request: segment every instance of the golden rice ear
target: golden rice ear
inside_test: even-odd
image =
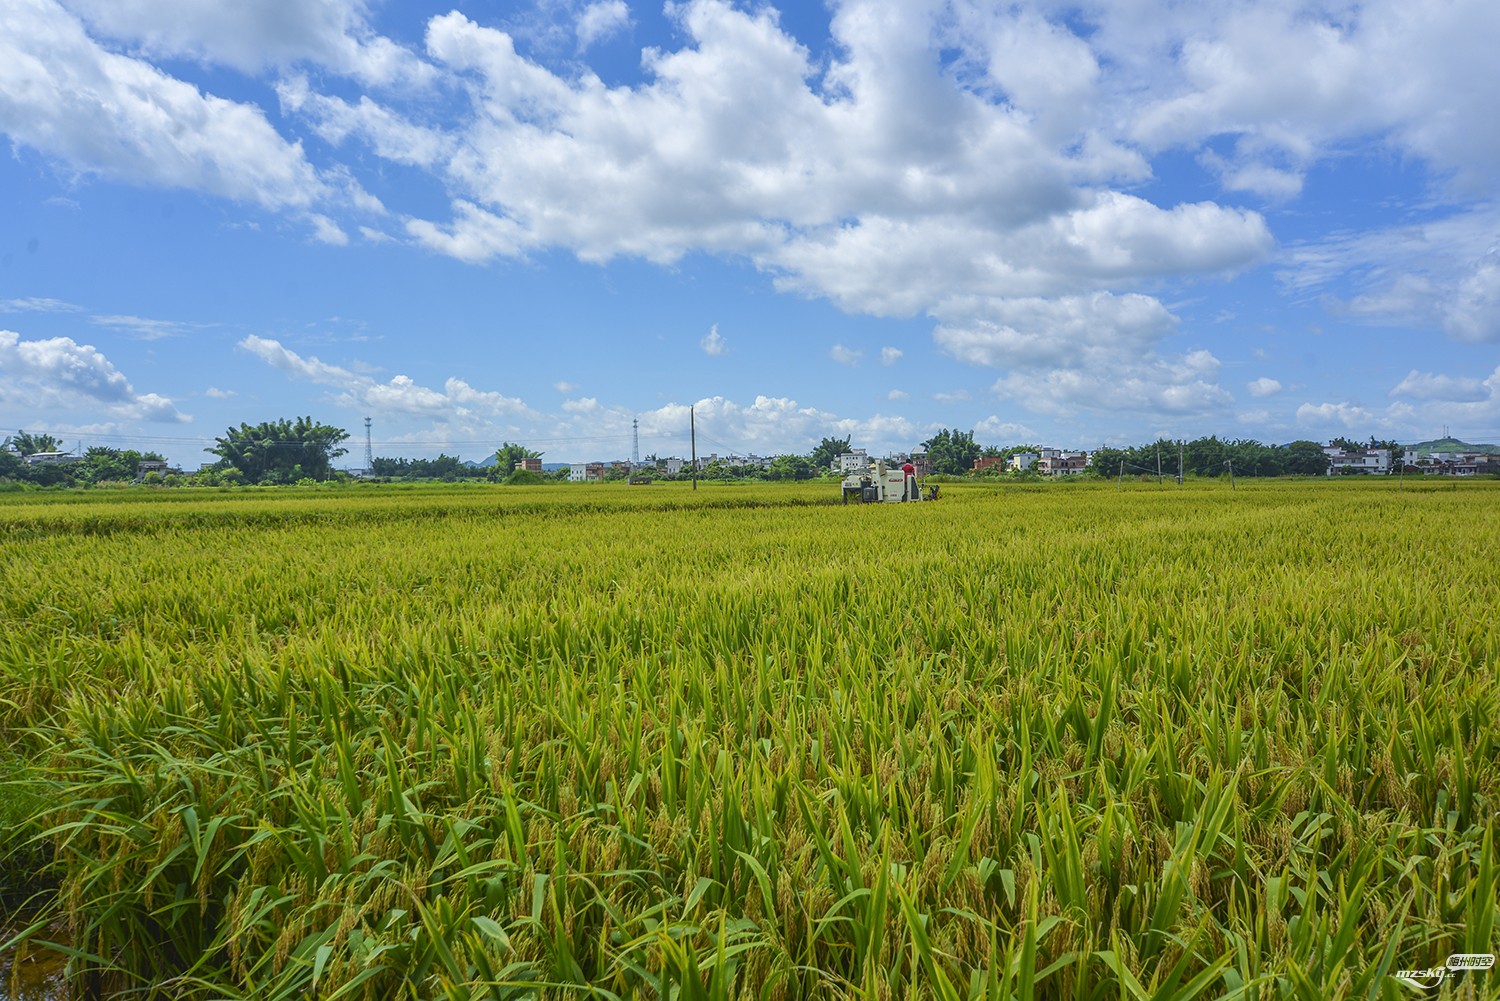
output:
[[[80,990],[228,997],[656,997],[750,998],[1382,996],[1400,974],[1442,968],[1456,996],[1487,996],[1494,971],[1445,959],[1492,950],[1500,892],[1492,805],[1500,800],[1500,639],[1492,622],[1500,587],[1486,539],[1500,529],[1500,494],[1491,486],[1337,480],[1170,486],[1122,481],[953,483],[940,503],[862,511],[839,506],[828,482],[734,486],[368,487],[339,491],[0,495],[0,898],[8,936],[61,956]]]

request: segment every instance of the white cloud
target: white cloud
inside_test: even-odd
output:
[[[336,194],[308,162],[300,145],[283,140],[259,108],[208,95],[145,62],[106,51],[86,35],[80,21],[49,0],[23,0],[9,6],[0,40],[0,130],[75,167],[133,182],[186,188],[273,208],[304,209]]]
[[[456,146],[455,138],[439,130],[415,123],[393,110],[372,100],[368,95],[361,95],[357,102],[351,103],[340,98],[313,92],[305,75],[281,80],[276,87],[284,111],[305,116],[319,137],[333,145],[340,145],[352,137],[364,142],[380,157],[400,164],[430,168],[436,166],[452,154]]]
[[[1032,399],[1009,381],[1023,370],[1055,400],[1122,373],[1131,407],[1221,408],[1223,387],[1160,344],[1177,327],[1163,285],[1249,268],[1275,250],[1265,218],[1236,204],[1154,202],[1151,155],[1168,150],[1200,165],[1221,191],[1292,201],[1315,164],[1365,154],[1416,160],[1441,191],[1492,194],[1500,180],[1500,139],[1489,97],[1500,85],[1490,40],[1500,33],[1500,7],[1485,0],[1458,0],[1431,11],[1392,0],[1192,6],[1165,0],[1074,5],[844,0],[832,8],[829,45],[811,49],[785,30],[773,6],[705,0],[668,4],[674,41],[642,52],[640,80],[608,83],[575,56],[629,28],[630,8],[621,0],[566,0],[545,5],[570,34],[550,48],[454,11],[429,20],[420,54],[377,34],[364,0],[250,0],[232,5],[176,0],[11,0],[0,45],[0,130],[71,171],[199,191],[291,214],[322,242],[388,238],[343,216],[383,209],[326,150],[375,175],[396,163],[447,191],[447,211],[401,206],[388,229],[432,252],[475,263],[560,249],[588,262],[625,255],[668,264],[699,252],[753,262],[783,290],[825,299],[854,314],[932,317],[939,347],[956,358],[1004,370],[1003,390]],[[1285,288],[1293,296],[1322,294],[1356,319],[1442,330],[1462,342],[1500,343],[1500,210],[1489,200],[1447,218],[1328,238],[1286,252]],[[233,69],[276,87],[282,117],[201,91],[147,61],[155,57]]]
[[[577,50],[582,51],[628,27],[630,22],[629,9],[624,0],[598,0],[587,6],[579,16],[577,24]]]
[[[1312,428],[1331,428],[1349,430],[1360,430],[1372,426],[1376,419],[1372,412],[1361,406],[1349,402],[1331,403],[1326,402],[1319,404],[1304,403],[1296,410],[1296,420],[1299,425]]]
[[[562,394],[567,394],[573,392],[578,388],[576,384],[563,380],[559,380],[552,383],[553,388],[558,392]]]
[[[906,400],[910,398],[910,393],[899,389],[892,389],[887,394],[887,400],[896,401]]]
[[[1206,203],[1161,208],[1132,195],[1070,184],[1073,178],[1099,179],[1099,142],[1050,141],[988,95],[956,85],[928,56],[940,20],[920,9],[874,13],[862,3],[847,3],[832,20],[844,56],[821,73],[804,47],[780,28],[772,10],[742,11],[715,0],[698,0],[670,8],[690,43],[677,51],[647,50],[643,85],[606,88],[590,75],[568,80],[518,54],[511,36],[452,13],[430,21],[426,45],[434,60],[470,83],[475,114],[447,171],[460,196],[452,225],[417,222],[412,233],[434,248],[471,260],[524,253],[531,247],[564,246],[586,261],[627,254],[670,263],[691,249],[745,255],[775,274],[781,287],[828,297],[850,312],[917,313],[954,294],[1035,295],[1085,291],[1098,283],[1127,283],[1163,274],[1212,272],[1246,266],[1270,250],[1270,235],[1259,215]],[[505,239],[439,242],[435,235],[473,229],[476,210],[506,221]],[[1043,80],[1050,71],[1038,62],[1027,85],[1035,96],[1055,92],[1061,110],[1073,86]],[[1074,52],[1083,44],[1039,23],[1023,26]],[[1136,157],[1125,170],[1132,181],[1149,174]]]
[[[1233,398],[1216,382],[1220,361],[1206,350],[1196,350],[1180,356],[1152,356],[1139,360],[1119,359],[1113,363],[1031,372],[1017,372],[1001,377],[992,388],[999,395],[1018,402],[1037,413],[1070,418],[1083,414],[1106,415],[1117,421],[1127,416],[1171,415],[1201,417],[1225,413]]]
[[[204,395],[210,398],[217,399],[225,399],[232,398],[238,395],[236,391],[232,390],[221,389],[216,387],[209,387],[204,391]]]
[[[830,412],[803,406],[791,398],[758,395],[748,406],[720,396],[703,399],[693,404],[701,454],[709,438],[730,450],[771,454],[784,451],[806,453],[825,436],[852,436],[854,444],[877,450],[909,449],[939,428],[934,424],[918,424],[903,417],[878,414],[863,418],[842,417]],[[607,415],[591,415],[587,429],[596,436],[617,433],[627,442],[631,418],[639,416],[642,441],[665,436],[686,448],[690,405],[673,403],[639,414],[624,408],[609,408]]]
[[[92,323],[128,332],[139,340],[151,341],[184,334],[201,327],[201,325],[175,321],[139,317],[131,315],[94,315],[90,317]]]
[[[1272,200],[1283,201],[1295,198],[1303,190],[1303,177],[1301,171],[1282,168],[1263,162],[1247,162],[1231,163],[1211,150],[1206,150],[1198,156],[1198,162],[1219,176],[1221,185],[1228,191],[1247,191]]]
[[[83,307],[54,298],[36,297],[26,297],[0,300],[0,311],[11,312],[57,312],[70,313],[83,311]]]
[[[83,14],[93,28],[106,35],[130,43],[149,54],[221,63],[247,73],[309,62],[371,84],[424,84],[432,78],[432,68],[397,44],[374,33],[363,14],[367,5],[359,0],[237,0],[233,3],[216,3],[197,0],[65,0],[70,8]]]
[[[960,389],[952,391],[940,391],[932,394],[933,400],[941,403],[960,402],[969,399],[969,391]]]
[[[1070,296],[1057,299],[1036,298],[952,300],[944,305],[944,314],[952,318],[935,329],[934,340],[949,354],[968,363],[1003,368],[1048,366],[1068,367],[1091,361],[1137,356],[1175,328],[1177,321],[1156,298],[1137,294],[1118,296],[1103,291],[1089,296]]]
[[[341,406],[429,418],[439,422],[472,425],[476,422],[501,418],[530,420],[540,416],[521,400],[498,392],[477,390],[462,379],[448,378],[441,390],[420,385],[407,375],[398,375],[383,383],[343,367],[328,364],[315,357],[303,357],[275,340],[252,335],[240,341],[238,346],[275,368],[292,376],[336,389],[335,403]]]
[[[700,348],[708,355],[717,357],[726,354],[728,349],[726,340],[719,334],[717,324],[714,324],[707,335],[700,339]]]
[[[852,367],[857,366],[863,356],[863,352],[840,344],[835,344],[829,351],[829,357],[840,364]]]
[[[182,423],[192,418],[177,411],[171,399],[155,393],[138,394],[125,376],[93,345],[79,344],[67,337],[23,341],[16,332],[0,330],[0,399],[9,405],[44,410],[67,408],[80,411],[100,406],[118,417],[141,420]]]
[[[1126,7],[1102,8],[1094,43],[1144,99],[1132,114],[1131,132],[1150,147],[1205,144],[1212,137],[1232,139],[1228,177],[1269,166],[1264,193],[1287,196],[1309,164],[1340,153],[1350,139],[1369,137],[1430,162],[1438,174],[1449,174],[1460,188],[1491,191],[1500,159],[1500,133],[1488,125],[1492,115],[1483,97],[1498,80],[1495,64],[1485,40],[1500,32],[1500,11],[1484,0],[1461,0],[1427,12],[1393,0],[1375,0],[1361,5],[1272,3],[1191,10],[1149,0]]]
[[[1463,402],[1475,402],[1487,400],[1491,394],[1485,382],[1474,377],[1456,377],[1440,374],[1420,372],[1414,369],[1389,393],[1393,397],[1405,397],[1420,400]]]
[[[1027,425],[1002,419],[994,415],[990,415],[978,423],[973,430],[976,438],[988,444],[1005,443],[1015,444],[1036,441],[1038,437],[1037,432]]]
[[[881,364],[887,366],[893,365],[903,356],[904,352],[898,348],[886,346],[881,348],[880,355]]]
[[[1247,389],[1251,395],[1258,398],[1262,398],[1274,395],[1282,390],[1282,385],[1279,381],[1268,377],[1261,377],[1247,383]]]
[[[422,219],[408,219],[405,225],[407,231],[420,245],[466,262],[477,263],[499,256],[517,256],[527,244],[527,236],[515,222],[492,213],[464,200],[456,200],[451,204],[456,218],[449,226],[443,227]]]
[[[336,246],[346,246],[349,241],[347,234],[333,220],[322,214],[314,214],[309,217],[314,227],[313,238],[319,242]]]
[[[1459,278],[1456,294],[1448,301],[1443,310],[1443,322],[1445,330],[1460,340],[1475,342],[1500,341],[1500,250],[1492,250],[1486,257],[1473,263]]]

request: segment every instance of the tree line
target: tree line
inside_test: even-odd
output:
[[[1252,439],[1220,439],[1216,435],[1191,440],[1165,439],[1134,447],[1102,447],[1091,454],[1089,470],[1102,477],[1149,475],[1160,474],[1176,478],[1179,474],[1210,478],[1226,475],[1245,476],[1326,475],[1330,466],[1322,443],[1299,439],[1283,445],[1268,445]],[[1396,442],[1377,439],[1372,436],[1366,443],[1340,437],[1332,439],[1328,444],[1352,451],[1369,448],[1386,448],[1392,451],[1392,470],[1396,469],[1405,447]]]
[[[140,473],[141,463],[162,463],[160,453],[95,445],[70,462],[27,464],[23,456],[60,450],[62,443],[52,435],[20,431],[5,440],[0,451],[0,479],[46,486],[144,480],[211,485],[313,483],[344,475],[333,468],[334,460],[346,454],[347,430],[302,417],[231,427],[206,450],[218,460],[193,473]],[[1191,440],[1163,439],[1137,446],[1101,447],[1092,453],[1087,471],[1097,476],[1142,475],[1217,477],[1232,472],[1240,476],[1323,475],[1329,468],[1322,444],[1305,439],[1272,446],[1250,439],[1226,439],[1210,436]],[[507,441],[497,448],[492,464],[477,466],[441,453],[435,459],[374,457],[369,475],[388,479],[495,480],[516,483],[568,478],[567,469],[539,475],[515,469],[521,459],[539,459],[543,453]],[[852,448],[852,436],[824,436],[808,454],[781,454],[766,464],[715,460],[697,473],[704,479],[802,480],[829,474],[834,460]],[[1024,476],[1036,474],[1003,469],[1004,462],[1017,453],[1041,451],[1038,445],[985,446],[978,443],[973,431],[944,428],[920,443],[933,473],[954,476],[975,475],[974,466],[982,456],[1002,459],[979,476]],[[1371,437],[1367,442],[1335,437],[1329,444],[1347,449],[1389,448],[1399,460],[1403,446]],[[643,464],[660,478],[670,478],[665,461],[653,455]],[[626,471],[611,467],[605,478],[624,478]],[[693,471],[686,467],[674,478],[688,478]]]

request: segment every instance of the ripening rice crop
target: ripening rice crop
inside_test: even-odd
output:
[[[829,486],[367,490],[39,503],[27,497],[0,504],[0,720],[12,793],[34,805],[0,834],[50,863],[28,929],[67,948],[80,986],[166,997],[293,998],[1373,998],[1497,996],[1496,973],[1466,973],[1423,995],[1394,974],[1441,965],[1450,953],[1499,951],[1500,591],[1500,488],[1381,482],[947,488],[940,503],[841,508]]]

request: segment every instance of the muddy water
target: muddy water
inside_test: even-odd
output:
[[[49,950],[24,947],[0,953],[0,1001],[66,1001],[70,996],[63,978],[66,957]],[[0,942],[10,937],[11,930],[0,928]]]

